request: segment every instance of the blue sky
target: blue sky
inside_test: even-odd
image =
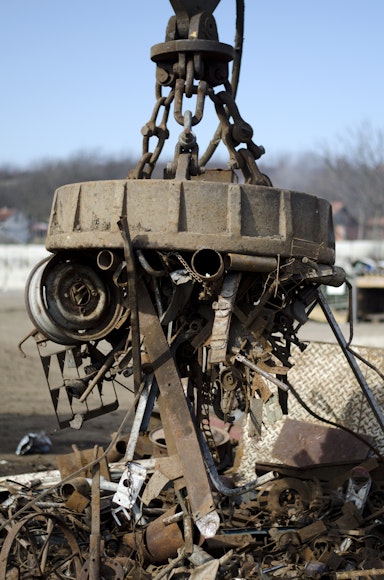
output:
[[[150,59],[150,47],[164,40],[166,24],[173,11],[169,0],[103,0],[0,0],[0,57],[2,77],[0,97],[0,165],[26,166],[40,160],[67,157],[79,151],[95,151],[107,155],[130,155],[137,159],[141,152],[141,128],[150,117],[155,101],[155,66]],[[377,128],[384,129],[384,73],[383,56],[384,0],[245,0],[245,42],[237,102],[242,117],[253,126],[255,143],[264,145],[269,156],[320,149],[348,131],[367,121]],[[215,14],[221,41],[233,44],[235,32],[235,0],[221,0]],[[200,149],[204,150],[217,124],[214,109],[208,99],[203,120],[195,129]],[[181,128],[172,124],[169,142],[162,158],[171,156]]]

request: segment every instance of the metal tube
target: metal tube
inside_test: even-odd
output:
[[[279,388],[284,391],[289,391],[289,386],[280,380],[270,373],[266,372],[250,361],[244,356],[239,354],[235,354],[235,359],[243,364],[252,370],[253,370],[265,378],[273,383]]]
[[[157,562],[165,562],[170,558],[176,556],[178,549],[184,546],[184,540],[182,530],[182,525],[178,522],[169,523],[167,520],[174,515],[178,508],[176,504],[164,514],[150,523],[146,529],[145,538],[146,549],[153,559]]]
[[[105,491],[107,491],[116,492],[118,488],[118,484],[119,483],[106,480],[102,475],[100,478],[100,490]],[[90,484],[92,484],[92,479],[90,478],[86,478],[86,481]]]
[[[192,257],[191,266],[194,272],[201,278],[206,281],[212,281],[221,277],[224,272],[224,262],[220,253],[214,250],[204,248],[195,252]]]
[[[111,251],[109,250],[102,250],[98,253],[97,258],[97,264],[100,269],[105,271],[115,267],[117,264],[118,260],[117,256]]]
[[[66,500],[76,491],[85,497],[89,497],[91,489],[90,487],[90,483],[87,479],[82,477],[78,477],[66,482],[61,486],[60,491],[62,498]]]
[[[141,265],[147,273],[154,277],[161,277],[165,276],[166,273],[158,257],[159,266],[161,266],[160,269],[155,269],[148,261],[147,257],[146,257],[141,249],[137,249],[136,254]]]
[[[226,270],[228,270],[258,272],[271,272],[277,269],[277,259],[271,257],[255,256],[232,253],[228,253],[224,258],[224,265]]]
[[[129,439],[129,435],[127,435],[117,439],[113,444],[112,448],[110,450],[107,455],[107,459],[108,463],[112,463],[120,461],[124,456],[126,451],[128,439]],[[114,435],[112,435],[112,439],[114,439]]]

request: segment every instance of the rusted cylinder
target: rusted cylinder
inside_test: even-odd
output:
[[[91,493],[91,488],[89,483],[86,478],[78,477],[79,478],[74,478],[68,481],[62,485],[60,489],[60,493],[63,499],[67,500],[75,491],[79,493],[85,497],[90,497]]]
[[[101,250],[97,256],[97,264],[100,269],[106,271],[111,269],[115,269],[119,260],[115,253],[109,250]]]
[[[346,276],[345,271],[339,267],[335,266],[331,268],[333,272],[330,276],[320,276],[317,278],[310,279],[316,282],[322,282],[320,283],[328,286],[339,287],[345,282]]]
[[[137,529],[133,532],[125,533],[122,537],[122,543],[127,546],[133,550],[138,554],[141,561],[150,562],[154,561],[150,554],[148,552],[145,545],[144,538],[144,531],[140,529]]]
[[[164,520],[175,514],[177,510],[181,511],[180,507],[176,505],[166,512],[161,516],[150,523],[145,532],[145,545],[148,552],[155,562],[161,562],[165,561],[169,558],[177,556],[177,550],[184,545],[184,540],[182,531],[183,525],[182,520],[165,526]]]
[[[160,426],[155,429],[151,431],[149,435],[149,439],[153,446],[153,457],[161,457],[168,456],[168,452],[165,438],[164,429]]]
[[[213,281],[221,277],[224,272],[224,262],[220,253],[214,250],[203,248],[194,253],[191,260],[191,266],[193,270],[198,276],[206,281]]]
[[[272,257],[246,255],[233,253],[228,253],[224,259],[225,270],[260,272],[271,272],[277,268],[277,259]]]
[[[145,530],[136,530],[135,532],[124,534],[122,539],[123,543],[138,552],[141,558],[147,561],[159,563],[167,561],[167,559],[176,556],[178,549],[184,545],[183,528],[183,519],[181,515],[176,521],[172,521],[172,516],[175,516],[176,512],[181,512],[180,505],[175,505],[163,514],[151,522]]]
[[[107,459],[108,463],[118,462],[120,460],[124,457],[126,450],[129,437],[128,435],[121,437],[115,441],[113,445],[109,451],[107,455]],[[114,436],[112,433],[112,440]]]

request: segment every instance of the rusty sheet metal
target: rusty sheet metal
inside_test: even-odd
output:
[[[291,353],[291,361],[293,365],[288,374],[289,380],[301,398],[316,415],[331,420],[360,434],[372,441],[379,453],[384,454],[384,435],[342,352],[337,344],[311,341],[304,351],[294,346]],[[275,443],[288,417],[284,417],[274,424],[262,424],[262,438],[257,441],[249,435],[251,427],[246,424],[243,434],[243,451],[238,472],[246,479],[253,477],[254,462],[265,463],[285,462],[285,456],[278,459],[272,451],[277,447]],[[379,406],[384,407],[384,393],[378,372],[384,373],[383,351],[379,348],[358,346],[354,349],[360,357],[366,359],[371,367],[362,364],[361,368]],[[307,411],[291,393],[288,397],[288,406],[289,420],[324,426],[322,422]],[[354,452],[356,441],[350,451]]]
[[[109,467],[105,457],[103,457],[103,449],[99,447],[95,458],[95,449],[79,450],[75,444],[73,447],[73,452],[68,454],[64,454],[57,457],[57,463],[62,479],[75,472],[84,466],[84,470],[81,474],[82,477],[91,477],[91,472],[88,466],[94,459],[100,458],[100,475],[109,481],[110,479]]]
[[[214,503],[206,470],[191,415],[180,378],[162,328],[156,315],[145,285],[141,282],[138,286],[140,327],[145,337],[145,345],[152,363],[162,397],[167,401],[162,410],[166,415],[167,422],[172,426],[174,444],[183,468],[183,473],[188,491],[191,508],[195,520],[214,512]]]
[[[287,465],[297,467],[306,467],[317,464],[338,464],[347,461],[361,461],[366,458],[369,451],[368,446],[351,434],[341,429],[291,419],[287,417],[272,449],[273,456]]]

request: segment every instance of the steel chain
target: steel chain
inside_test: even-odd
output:
[[[169,268],[168,261],[168,257],[172,255],[177,258],[193,280],[203,285],[205,282],[201,276],[194,271],[188,263],[182,256],[179,252],[171,252],[167,253],[156,251],[166,268]]]
[[[193,270],[186,261],[180,254],[176,252],[174,255],[175,255],[180,262],[184,267],[185,269],[190,275],[193,279],[199,283],[204,285],[204,281],[202,277]]]
[[[134,169],[128,175],[128,179],[149,179],[155,167],[157,161],[163,149],[165,142],[169,136],[169,132],[167,126],[170,108],[175,96],[175,91],[171,90],[167,97],[161,95],[161,86],[157,82],[156,89],[157,100],[150,119],[142,129],[143,138],[142,149],[142,156]],[[153,152],[149,152],[149,144],[151,136],[157,138],[157,143]],[[162,107],[164,110],[160,124],[156,126],[156,122]],[[148,167],[147,171],[144,170],[147,165]]]
[[[162,95],[162,87],[161,83],[156,83],[156,96],[157,100],[150,119],[142,129],[143,138],[142,149],[142,156],[134,169],[129,173],[128,178],[133,179],[146,179],[150,178],[166,141],[169,137],[167,123],[172,102],[174,102],[174,118],[178,124],[184,125],[185,117],[182,110],[184,95],[189,98],[196,94],[195,113],[192,117],[191,126],[198,124],[203,117],[205,98],[208,95],[214,104],[221,128],[221,137],[228,151],[230,158],[229,166],[233,169],[241,169],[246,183],[270,186],[272,185],[268,177],[260,172],[255,161],[263,155],[264,148],[255,144],[252,140],[253,130],[251,126],[242,119],[234,98],[231,84],[228,79],[223,83],[224,90],[216,94],[208,82],[201,78],[201,71],[198,66],[199,59],[190,59],[185,63],[185,54],[179,53],[179,65],[180,76],[175,80],[167,97]],[[180,150],[176,147],[174,159],[170,166],[174,175],[177,170]],[[201,173],[201,167],[198,160],[193,160],[194,166],[189,174],[194,175]],[[149,152],[149,142],[151,138],[157,138],[157,143],[153,152]],[[162,107],[164,110],[160,124],[156,124]],[[245,143],[247,147],[239,150],[235,148],[241,143]],[[200,79],[196,86],[193,81],[196,77]],[[201,279],[196,277],[193,272],[193,277],[201,283]]]
[[[200,425],[202,429],[205,439],[208,445],[211,452],[212,456],[217,463],[221,462],[215,439],[212,432],[209,414],[209,406],[207,402],[202,402],[200,410]]]
[[[230,157],[230,165],[232,169],[240,169],[243,173],[246,183],[271,186],[271,182],[267,176],[261,173],[256,164],[255,160],[260,158],[264,152],[264,148],[255,144],[252,140],[253,131],[250,125],[244,121],[240,115],[238,108],[234,100],[229,82],[225,86],[226,90],[216,94],[214,93],[213,89],[209,89],[208,94],[214,104],[221,128],[221,138],[227,149]],[[246,143],[248,149],[235,150],[238,143]],[[232,116],[234,123],[229,122]]]

